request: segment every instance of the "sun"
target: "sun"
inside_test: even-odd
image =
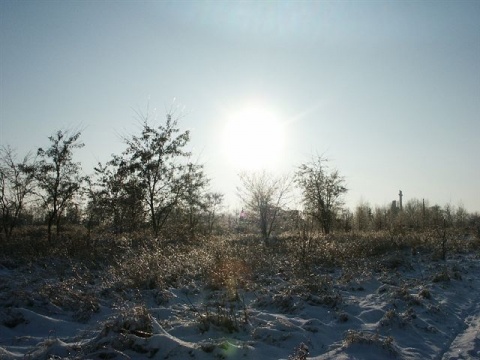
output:
[[[276,166],[281,161],[284,142],[284,128],[279,118],[273,111],[261,106],[248,106],[237,112],[232,113],[227,122],[225,127],[223,136],[224,144],[224,151],[230,163],[239,170],[253,170],[268,169]]]

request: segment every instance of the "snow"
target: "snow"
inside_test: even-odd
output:
[[[464,329],[460,331],[450,344],[449,348],[441,359],[480,359],[480,302],[478,302],[473,308],[466,311],[464,322],[465,324]]]
[[[105,288],[100,273],[86,281],[64,269],[58,276],[58,266],[43,266],[39,264],[0,265],[0,359],[297,359],[325,360],[330,359],[480,359],[480,256],[474,253],[452,255],[446,262],[433,260],[427,255],[413,255],[403,252],[403,262],[384,270],[372,269],[368,272],[348,275],[336,268],[319,277],[328,285],[321,291],[293,284],[281,273],[255,288],[238,288],[236,294],[209,288],[193,280],[188,287],[144,290]]]

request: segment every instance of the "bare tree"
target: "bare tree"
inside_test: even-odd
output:
[[[347,191],[344,178],[339,174],[338,170],[330,170],[327,166],[327,160],[319,155],[308,163],[301,165],[295,175],[295,180],[302,191],[305,210],[309,214],[320,224],[325,234],[329,234],[332,228],[334,217],[336,212],[342,203],[341,198]]]
[[[57,227],[57,236],[60,230],[59,225],[62,212],[80,189],[85,177],[80,176],[80,164],[73,161],[73,149],[82,148],[85,144],[78,142],[81,132],[75,132],[71,134],[67,131],[60,131],[49,137],[51,144],[49,148],[45,150],[41,148],[38,149],[37,154],[40,159],[36,165],[34,171],[34,175],[40,191],[37,194],[41,199],[43,206],[47,210],[48,240],[51,241],[52,227],[55,222]]]
[[[145,213],[143,201],[145,193],[143,187],[138,179],[129,175],[128,171],[123,171],[118,162],[122,159],[115,157],[105,165],[99,164],[95,169],[95,181],[90,181],[88,191],[88,216],[87,221],[90,230],[94,223],[108,225],[116,233],[121,233],[125,231],[135,231],[145,222]]]
[[[141,135],[123,139],[128,146],[122,157],[116,157],[116,163],[118,170],[128,175],[129,179],[136,178],[144,191],[143,199],[150,215],[151,226],[153,233],[157,235],[172,211],[179,202],[184,194],[185,188],[185,178],[188,173],[188,167],[181,163],[181,159],[187,159],[191,154],[183,149],[189,141],[189,131],[180,132],[177,126],[177,119],[168,114],[164,125],[154,127],[149,124],[149,114],[137,113],[143,122]]]
[[[207,231],[209,235],[212,235],[218,211],[223,201],[224,195],[220,193],[216,192],[210,192],[205,195],[205,210],[207,217],[206,221],[207,223]]]
[[[182,209],[181,209],[186,215],[186,224],[188,227],[188,231],[191,238],[195,238],[197,228],[200,222],[200,216],[206,209],[205,189],[209,182],[209,180],[205,174],[202,165],[189,162],[187,165],[182,168],[181,187],[184,189],[180,191],[182,195],[179,204]]]
[[[403,208],[403,214],[405,223],[408,228],[419,230],[423,225],[423,202],[418,199],[413,198],[407,201]]]
[[[374,211],[373,216],[373,220],[374,230],[378,231],[387,229],[388,226],[391,222],[391,211],[389,208],[388,210],[386,206],[380,206],[376,205]]]
[[[356,206],[354,216],[356,228],[360,231],[364,231],[369,230],[373,219],[373,214],[370,205],[366,202],[362,201]]]
[[[261,235],[265,239],[269,238],[276,224],[277,217],[279,210],[284,207],[291,187],[291,180],[289,176],[275,176],[264,171],[253,173],[240,173],[241,187],[237,188],[238,195],[243,202],[247,210],[255,214],[258,220]]]
[[[1,207],[1,219],[3,231],[7,240],[11,237],[13,230],[17,225],[22,212],[24,208],[25,201],[28,195],[32,193],[34,184],[33,172],[31,169],[33,166],[30,153],[26,155],[21,162],[17,162],[15,151],[11,148],[2,146],[0,149],[0,185]]]
[[[466,227],[467,221],[469,215],[463,204],[459,204],[455,213],[455,226],[460,229],[462,229]]]

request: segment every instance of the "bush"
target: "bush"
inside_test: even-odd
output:
[[[295,353],[287,358],[289,359],[287,360],[306,360],[308,355],[309,355],[309,350],[308,346],[303,343],[299,343],[301,344],[295,349]]]
[[[381,337],[380,335],[367,332],[363,331],[349,330],[345,333],[343,342],[345,347],[351,346],[355,344],[359,344],[374,345],[386,350],[392,354],[396,354],[397,352],[394,346],[394,340],[392,336],[385,337]]]

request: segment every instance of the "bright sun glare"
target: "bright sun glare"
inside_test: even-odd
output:
[[[282,125],[275,113],[264,107],[258,106],[249,106],[231,115],[225,127],[224,140],[224,150],[230,162],[236,167],[242,170],[258,170],[273,167],[281,160],[282,150],[284,143],[284,130]]]

